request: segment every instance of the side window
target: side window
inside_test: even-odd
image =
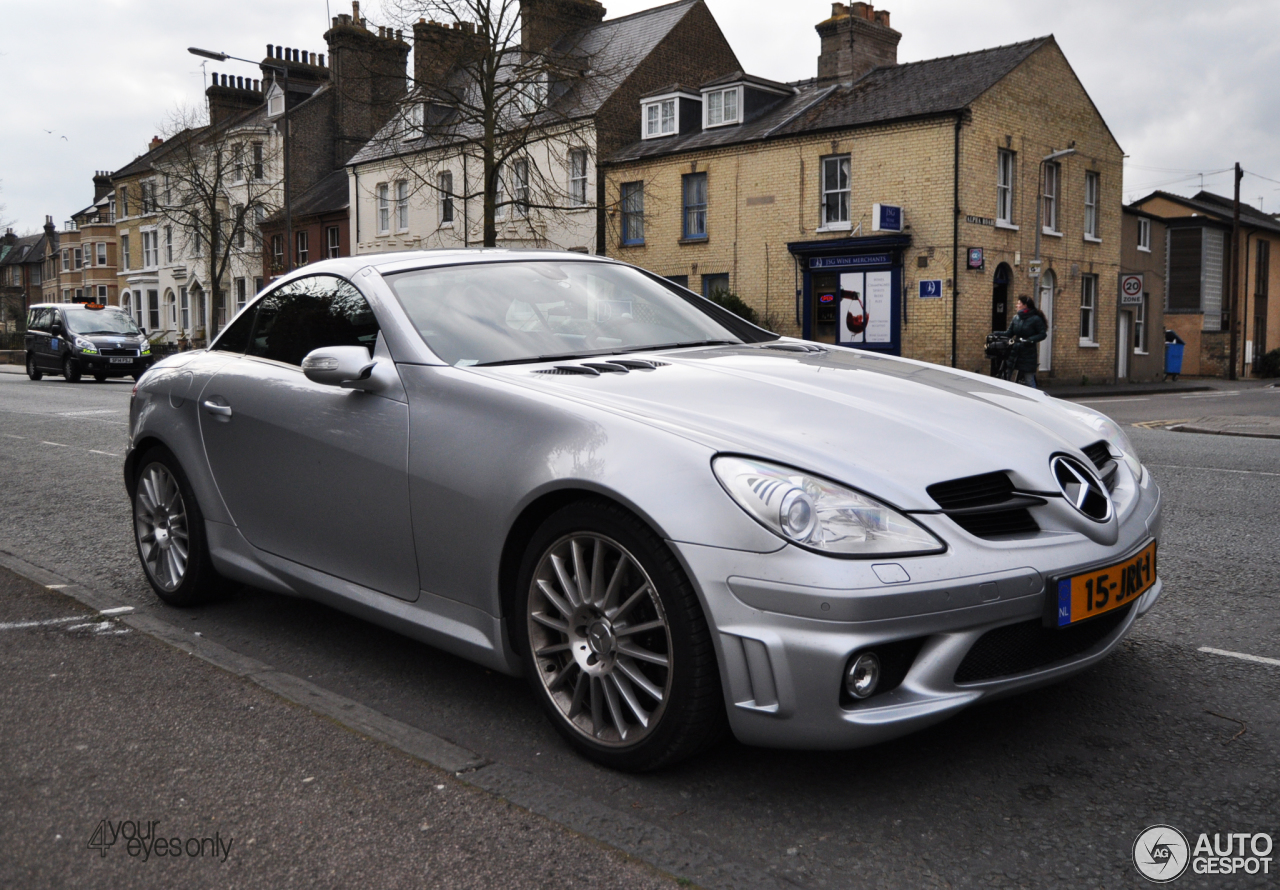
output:
[[[31,320],[28,326],[29,330],[48,332],[50,327],[49,322],[51,310],[47,309],[35,309],[31,310]]]
[[[259,303],[247,354],[296,365],[312,350],[328,346],[351,345],[364,346],[373,354],[379,329],[371,308],[356,288],[344,279],[326,275],[317,275],[297,280],[274,292]]]
[[[247,349],[256,310],[251,310],[239,314],[230,325],[226,327],[211,347],[212,350],[236,353],[244,353]],[[184,302],[187,295],[184,288]]]

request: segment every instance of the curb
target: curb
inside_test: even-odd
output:
[[[1186,423],[1182,423],[1166,427],[1169,431],[1197,434],[1226,436],[1267,439],[1280,439],[1280,432],[1258,432],[1223,430]]]
[[[274,694],[365,737],[388,746],[451,774],[455,779],[627,855],[685,883],[708,888],[781,890],[789,885],[755,866],[742,863],[658,826],[576,794],[522,770],[488,760],[445,739],[392,718],[345,697],[173,625],[136,606],[133,611],[110,616],[115,620],[236,676],[247,679]],[[109,594],[81,585],[0,549],[0,566],[31,582],[101,612],[123,605]]]

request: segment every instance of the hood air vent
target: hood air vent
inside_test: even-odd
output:
[[[618,359],[605,362],[588,362],[576,365],[565,364],[557,365],[550,369],[539,369],[532,372],[536,374],[555,375],[599,376],[603,373],[617,373],[626,374],[633,370],[648,371],[661,367],[666,367],[670,363],[638,359]]]
[[[1098,471],[1101,480],[1109,491],[1114,491],[1116,483],[1116,477],[1118,466],[1111,455],[1109,445],[1104,441],[1098,441],[1081,449]]]
[[[926,489],[929,495],[956,524],[974,536],[985,539],[1016,534],[1033,534],[1041,530],[1027,508],[1047,503],[1043,498],[1016,492],[1013,484],[1005,472],[995,472],[933,484]]]
[[[812,354],[824,353],[828,351],[823,347],[816,344],[808,343],[786,342],[773,341],[763,344],[761,348],[795,353]]]

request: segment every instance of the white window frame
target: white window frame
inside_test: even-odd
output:
[[[407,180],[398,180],[395,184],[396,191],[395,196],[396,233],[403,233],[409,231],[409,186]]]
[[[1091,242],[1100,243],[1101,239],[1099,235],[1100,227],[1099,201],[1100,193],[1100,174],[1095,171],[1085,171],[1084,227],[1084,239]]]
[[[101,304],[105,305],[108,298],[108,289],[107,285],[97,285],[97,295]]]
[[[309,263],[309,239],[308,230],[302,229],[294,233],[295,241],[294,249],[295,251],[295,267],[300,267]]]
[[[119,267],[122,271],[126,271],[130,270],[129,242],[129,235],[127,233],[120,235],[119,254]]]
[[[569,180],[570,204],[574,207],[586,207],[588,203],[587,199],[588,181],[588,151],[584,148],[570,149],[569,156]]]
[[[158,268],[159,264],[159,233],[154,227],[141,230],[143,250],[143,270]]]
[[[453,227],[455,212],[453,189],[453,175],[451,171],[441,171],[437,178],[437,186],[440,197],[440,227]]]
[[[273,83],[267,99],[267,112],[269,118],[277,117],[283,114],[285,110],[284,93],[278,83]]]
[[[820,186],[820,226],[818,231],[842,231],[851,229],[851,154],[828,155],[821,159],[820,172],[821,179]],[[828,204],[829,196],[837,196],[836,218],[830,218]],[[834,185],[830,180],[832,170],[836,171]],[[844,182],[839,181],[843,175]]]
[[[1151,229],[1150,220],[1145,218],[1138,218],[1138,231],[1137,250],[1149,253],[1151,252],[1150,239]]]
[[[1018,229],[1014,222],[1016,170],[1016,154],[1010,149],[998,149],[997,166],[997,185],[996,226]]]
[[[391,213],[390,202],[390,187],[388,183],[381,183],[376,186],[376,228],[378,236],[390,234],[390,217]]]
[[[707,91],[703,93],[703,129],[740,124],[742,117],[742,105],[743,91],[740,85]],[[732,105],[732,116],[727,112]]]
[[[61,272],[71,272],[71,252],[70,248],[63,248],[61,251]]]
[[[1058,202],[1061,180],[1061,166],[1056,163],[1046,163],[1044,167],[1043,212],[1042,226],[1044,234],[1058,236],[1062,234],[1058,227]]]
[[[495,220],[506,220],[508,213],[508,209],[505,202],[506,190],[506,171],[505,166],[500,165],[497,170],[495,176],[495,196],[494,200],[495,210]]]
[[[643,103],[644,121],[644,131],[642,135],[644,139],[650,139],[679,134],[679,104],[680,94],[671,94],[647,100]]]
[[[522,218],[528,218],[530,211],[531,194],[530,189],[530,161],[526,158],[519,158],[512,165],[512,192],[515,216]]]
[[[246,278],[241,277],[235,279],[236,285],[236,312],[239,313],[245,307],[247,300],[248,283]]]
[[[329,258],[336,258],[340,256],[341,244],[340,227],[336,225],[326,227],[326,256]]]
[[[79,246],[72,247],[73,262],[74,270],[78,271],[82,270],[84,265],[83,254],[83,248]]]
[[[1098,276],[1093,274],[1083,274],[1081,280],[1080,321],[1081,320],[1079,346],[1095,347],[1099,345],[1097,339],[1098,299]]]
[[[107,266],[107,242],[98,242],[96,246],[97,258],[97,265],[102,266]]]
[[[180,331],[190,331],[190,300],[187,286],[181,286],[179,290]]]

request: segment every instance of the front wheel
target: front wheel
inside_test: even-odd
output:
[[[528,547],[519,580],[523,606],[517,630],[529,681],[556,730],[583,755],[613,769],[648,771],[694,755],[720,738],[727,724],[711,633],[694,591],[666,544],[640,521],[614,505],[584,501],[564,508],[546,520]]]
[[[141,457],[134,490],[134,510],[135,542],[147,579],[161,600],[173,606],[189,606],[212,600],[219,592],[220,580],[213,568],[207,545],[203,518],[190,484],[173,454],[163,447],[155,447]]]
[[[28,354],[26,361],[26,371],[30,380],[34,381],[38,381],[42,379],[43,373],[36,364],[34,355]]]
[[[65,357],[63,364],[63,375],[66,381],[72,383],[79,382],[81,378],[81,370],[78,363],[69,355]]]

